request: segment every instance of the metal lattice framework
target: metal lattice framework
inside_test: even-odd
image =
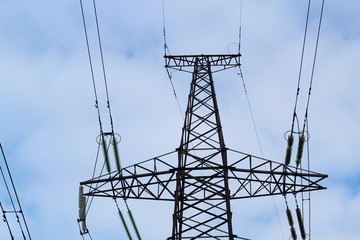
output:
[[[225,146],[216,97],[212,73],[240,65],[240,54],[232,55],[199,55],[165,56],[165,67],[193,73],[192,79],[181,139],[180,146],[174,151],[122,169],[81,183],[89,188],[86,195],[93,196],[130,199],[140,199],[174,201],[174,206],[172,235],[167,238],[173,240],[184,239],[240,239],[233,231],[232,222],[231,200],[236,199],[304,192],[325,189],[319,182],[328,176],[326,175],[289,166],[283,164],[230,149]]]

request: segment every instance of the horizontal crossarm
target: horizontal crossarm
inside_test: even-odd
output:
[[[251,155],[228,149],[229,167],[224,167],[220,166],[216,168],[212,167],[211,175],[207,174],[211,168],[205,166],[192,168],[177,169],[177,152],[175,151],[125,168],[120,172],[115,172],[101,176],[97,178],[79,183],[89,188],[85,195],[94,196],[131,199],[140,199],[174,201],[174,197],[176,178],[176,174],[180,172],[188,172],[187,179],[197,179],[198,181],[221,180],[226,170],[228,173],[231,199],[237,199],[275,195],[295,194],[301,192],[327,189],[319,183],[325,179],[328,175],[300,169]],[[196,201],[200,199],[192,199]]]
[[[232,189],[231,198],[235,199],[276,195],[297,194],[295,193],[327,189],[319,183],[329,176],[328,175],[315,172],[284,165],[280,163],[232,150],[228,150],[231,153],[244,155],[244,157],[232,163],[229,167],[229,173],[230,185],[237,187]]]
[[[240,66],[240,54],[230,54],[226,55],[222,54],[220,55],[164,55],[165,63],[165,67],[192,73],[194,69],[192,69],[197,61],[204,62],[211,65],[212,73],[220,71],[231,68]]]
[[[163,200],[174,201],[174,193],[176,177],[176,174],[174,166],[177,160],[177,152],[174,151],[139,163],[122,169],[120,173],[116,171],[110,174],[106,174],[90,180],[79,183],[88,187],[89,191],[86,195],[92,196],[124,198],[125,199],[129,198],[138,199]]]

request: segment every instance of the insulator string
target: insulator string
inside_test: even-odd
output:
[[[303,41],[302,46],[300,62],[299,70],[297,83],[296,94],[293,113],[292,119],[291,126],[290,134],[288,138],[288,144],[286,149],[285,160],[285,165],[289,165],[291,158],[293,139],[295,123],[297,119],[297,110],[298,100],[300,92],[300,87],[302,75],[304,58],[305,53],[305,49],[307,37],[309,18],[310,18],[311,0],[308,1],[308,2],[306,18]]]
[[[112,115],[109,90],[107,79],[106,69],[103,50],[101,37],[99,20],[96,2],[95,0],[92,1],[92,7],[94,15],[96,26],[97,42],[100,54],[103,83],[104,83],[106,96],[106,100],[111,130],[111,132],[103,132],[101,111],[99,101],[97,87],[97,83],[94,72],[93,56],[90,47],[89,37],[87,24],[84,11],[83,1],[81,0],[80,1],[81,12],[86,43],[88,57],[92,81],[93,89],[95,97],[95,105],[97,112],[100,130],[98,141],[98,146],[94,168],[93,167],[92,180],[95,180],[95,175],[97,171],[100,151],[101,147],[104,155],[104,161],[101,168],[99,170],[101,176],[105,168],[106,168],[109,175],[111,170],[110,163],[109,150],[111,144],[114,144],[114,151],[117,169],[120,171],[121,168],[120,163],[120,159],[118,151],[115,137],[114,126]],[[94,195],[90,197],[85,197],[87,198],[81,201],[85,201],[85,210],[81,208],[83,215],[83,219],[79,216],[82,221],[78,221],[81,234],[84,240],[84,235],[87,234],[91,240],[92,238],[86,226],[86,216],[91,207],[92,203],[94,199]],[[106,140],[107,136],[111,136],[109,143],[108,144]],[[96,189],[99,183],[95,183],[95,187]],[[90,185],[90,189],[94,188]]]
[[[316,40],[313,58],[309,87],[307,100],[305,113],[302,131],[301,130],[301,135],[299,141],[299,149],[301,141],[304,141],[304,136],[305,132],[309,133],[308,114],[312,88],[313,82],[316,63],[319,44],[320,34],[321,33],[322,21],[324,12],[325,0],[322,0],[322,4],[321,5],[319,21],[317,31]],[[311,194],[312,193],[308,192],[308,217],[308,231],[309,237],[311,240]],[[307,139],[306,148],[307,146],[307,168],[309,172],[310,170],[310,148],[309,139]],[[303,223],[302,222],[302,226],[300,226],[299,225],[301,232],[303,227],[303,231],[305,231]],[[302,238],[305,239],[305,232],[302,232]],[[304,199],[302,196],[302,201],[304,201]],[[299,224],[301,225],[300,221]]]

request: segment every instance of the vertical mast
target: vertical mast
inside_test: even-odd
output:
[[[210,57],[205,55],[195,56],[192,75],[192,79],[183,128],[180,146],[177,150],[178,152],[178,166],[179,170],[176,177],[176,184],[172,236],[168,239],[192,239],[196,238],[207,239],[233,239],[232,221],[230,203],[230,195],[228,179],[227,160],[226,149],[220,119],[212,74]]]

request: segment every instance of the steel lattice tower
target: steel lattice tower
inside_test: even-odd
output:
[[[213,73],[240,65],[240,54],[232,55],[195,55],[165,56],[165,67],[192,73],[192,78],[181,139],[180,146],[174,151],[99,177],[79,183],[88,188],[84,195],[129,199],[141,199],[173,201],[174,205],[172,233],[168,240],[195,239],[242,239],[233,233],[232,219],[231,200],[263,196],[294,194],[301,192],[326,189],[318,183],[328,175],[297,168],[227,148],[224,140],[213,80]]]

